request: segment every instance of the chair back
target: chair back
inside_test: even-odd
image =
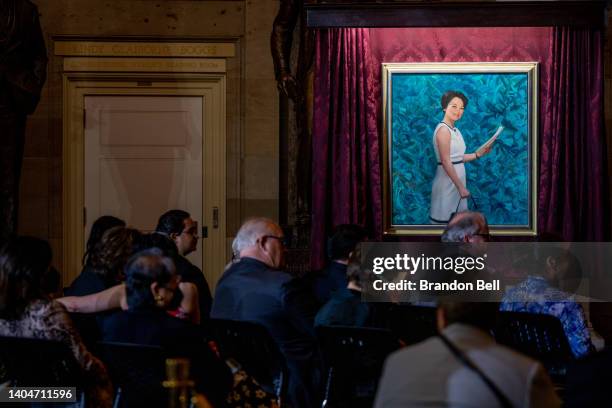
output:
[[[389,331],[384,329],[338,326],[321,326],[316,329],[327,374],[322,406],[329,407],[372,407],[378,383],[385,358],[392,352],[399,348],[399,342],[396,336]]]
[[[562,325],[559,319],[551,315],[520,312],[500,312],[493,334],[497,342],[514,349],[540,361],[547,370],[555,382],[562,382],[566,374],[569,362],[574,358]]]
[[[11,382],[13,386],[46,386],[81,387],[82,371],[69,347],[65,344],[58,341],[28,338],[8,337],[2,336],[0,340],[0,372],[4,371],[3,377]]]
[[[285,360],[277,344],[264,326],[251,322],[220,319],[209,319],[209,325],[222,357],[226,359],[234,359],[267,391],[272,393],[281,399],[286,395],[286,388],[287,370]]]
[[[389,313],[388,328],[407,345],[415,344],[433,336],[437,335],[436,312],[436,307],[408,305],[393,305]]]
[[[166,356],[161,346],[154,346],[109,342],[98,342],[98,349],[100,357],[107,367],[112,381],[116,388],[116,396],[115,407],[141,407],[145,406],[156,407],[162,407],[167,406],[168,396],[161,383],[165,380],[165,362]]]

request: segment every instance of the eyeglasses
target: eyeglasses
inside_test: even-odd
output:
[[[289,243],[286,237],[280,237],[272,235],[265,235],[261,237],[262,239],[265,238],[272,238],[278,240],[283,246],[288,247],[289,245]]]

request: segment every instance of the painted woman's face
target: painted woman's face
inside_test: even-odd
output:
[[[446,113],[449,117],[455,121],[459,120],[462,116],[464,112],[464,104],[461,98],[454,97],[449,103],[446,109]]]

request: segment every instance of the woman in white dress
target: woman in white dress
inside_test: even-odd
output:
[[[452,213],[467,210],[468,206],[467,202],[470,193],[466,186],[466,176],[464,163],[478,159],[491,151],[491,144],[481,148],[474,153],[465,153],[466,146],[460,130],[455,127],[455,123],[461,118],[469,100],[463,93],[456,91],[446,91],[441,99],[441,104],[444,115],[443,119],[436,127],[433,134],[433,144],[437,162],[437,166],[432,188],[430,215],[430,222],[436,224],[446,224],[449,220]]]

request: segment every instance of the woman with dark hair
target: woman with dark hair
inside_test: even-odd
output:
[[[0,336],[9,336],[45,339],[63,342],[72,350],[76,360],[86,375],[86,390],[88,406],[101,407],[110,407],[112,402],[112,389],[104,365],[87,350],[62,305],[46,296],[44,286],[45,276],[50,269],[52,253],[48,242],[39,239],[27,237],[18,237],[9,241],[0,252]],[[0,384],[4,381],[0,373]]]
[[[120,308],[126,310],[127,306],[126,285],[122,283],[111,287],[102,291],[84,296],[68,296],[58,299],[70,312],[84,314],[102,312]],[[200,324],[199,295],[198,290],[195,284],[187,282],[179,282],[180,295],[174,298],[173,307],[167,311],[170,315],[190,321],[196,324]],[[166,236],[156,233],[141,235],[134,245],[134,253],[154,248],[159,249],[163,255],[175,261],[178,256],[176,244]]]
[[[81,273],[63,293],[67,296],[84,296],[98,293],[117,285],[123,281],[123,268],[128,258],[133,252],[133,246],[140,236],[138,230],[118,226],[108,229],[90,251],[85,265]],[[107,317],[108,313],[88,314],[90,315],[74,314],[72,317],[85,342],[90,346],[100,339],[100,329],[103,319]]]
[[[125,291],[127,296],[127,310],[115,314],[106,319],[103,328],[103,340],[108,341],[148,345],[161,345],[171,356],[183,356],[191,359],[192,374],[196,382],[196,388],[210,398],[214,406],[223,406],[232,384],[231,373],[223,361],[217,358],[208,347],[203,333],[199,327],[181,319],[171,316],[166,312],[172,307],[175,297],[179,292],[179,281],[172,259],[163,255],[161,250],[154,248],[137,253],[128,262],[125,269],[126,273]]]
[[[467,198],[471,195],[466,186],[466,175],[464,163],[479,159],[490,152],[492,143],[482,147],[474,153],[465,153],[466,147],[462,134],[455,126],[456,122],[460,120],[468,103],[468,98],[461,92],[448,90],[444,93],[441,99],[441,106],[444,113],[443,119],[436,127],[433,134],[433,144],[437,162],[437,167],[432,186],[430,213],[430,221],[435,224],[446,224],[450,219],[453,212],[464,211],[468,209]]]
[[[98,218],[92,225],[87,243],[86,244],[86,250],[83,256],[83,265],[87,265],[89,262],[89,257],[94,248],[99,242],[106,231],[114,227],[126,227],[126,222],[114,216],[106,215]]]
[[[82,296],[99,292],[123,282],[123,268],[127,260],[133,252],[133,246],[139,238],[141,234],[135,229],[118,226],[107,229],[88,255],[87,262],[82,272],[65,292],[66,295],[73,296]]]

